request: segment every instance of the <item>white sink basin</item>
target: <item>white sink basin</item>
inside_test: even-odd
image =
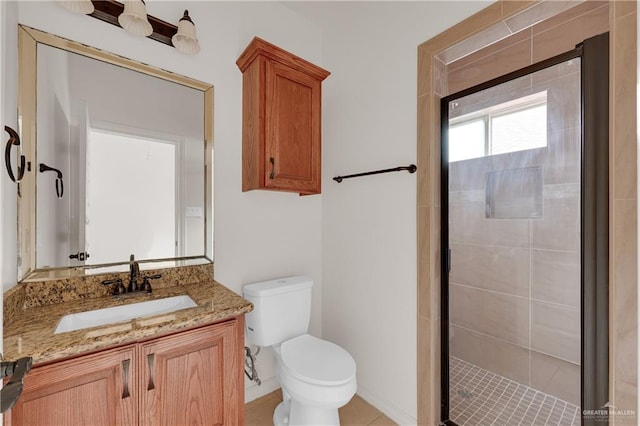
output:
[[[64,316],[60,321],[54,333],[56,334],[88,328],[144,317],[152,316],[177,311],[198,306],[189,296],[185,295],[177,296],[137,303],[83,312]]]

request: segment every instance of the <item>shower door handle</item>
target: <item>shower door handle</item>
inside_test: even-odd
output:
[[[446,268],[448,274],[451,270],[451,249],[449,248],[448,247],[446,257],[447,255],[446,264]]]

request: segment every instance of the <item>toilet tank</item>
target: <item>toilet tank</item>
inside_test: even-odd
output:
[[[245,315],[248,340],[253,344],[264,347],[279,344],[291,338],[307,333],[309,324],[311,307],[311,291],[313,282],[310,278],[302,276],[295,276],[245,285],[243,289],[243,297],[255,305],[253,311]]]

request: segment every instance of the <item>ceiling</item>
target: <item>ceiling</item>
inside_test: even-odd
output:
[[[448,28],[463,19],[488,6],[494,1],[481,0],[399,1],[334,1],[280,1],[282,5],[297,13],[324,30],[356,28],[360,25],[371,25],[379,27],[381,32],[389,28],[398,28],[398,22],[402,22],[403,31],[411,32],[416,43],[423,42]]]

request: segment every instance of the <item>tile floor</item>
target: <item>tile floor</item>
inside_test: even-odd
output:
[[[374,407],[356,395],[352,399],[347,405],[339,409],[340,420],[342,426],[389,425],[394,425],[396,424]],[[280,389],[273,392],[246,404],[245,409],[245,426],[268,426],[273,425],[272,419],[275,408],[282,400],[282,395]]]
[[[460,426],[471,425],[554,425],[567,426],[580,425],[581,421],[579,407],[496,374],[454,357],[450,357],[450,418]]]

